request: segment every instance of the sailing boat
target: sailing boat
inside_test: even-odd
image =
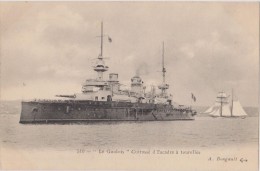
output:
[[[230,103],[228,100],[229,96],[224,92],[223,91],[219,92],[216,98],[215,104],[206,110],[204,113],[209,115],[213,117],[240,117],[245,118],[247,115],[243,108],[238,100],[234,100],[233,95],[233,89],[232,91],[232,98]]]

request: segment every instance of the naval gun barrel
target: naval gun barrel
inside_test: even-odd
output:
[[[56,97],[61,97],[72,98],[76,98],[76,95],[56,95]]]

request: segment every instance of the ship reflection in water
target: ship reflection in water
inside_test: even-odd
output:
[[[103,73],[108,71],[109,67],[105,63],[103,56],[103,38],[107,36],[103,34],[103,22],[101,25],[101,51],[97,59],[94,67],[94,71],[97,72],[97,79],[87,79],[82,87],[82,93],[70,95],[55,95],[61,99],[57,100],[43,100],[23,101],[21,114],[20,123],[57,122],[102,121],[158,121],[181,120],[193,120],[196,112],[189,107],[181,105],[179,105],[172,100],[172,95],[168,94],[169,85],[166,83],[165,79],[166,69],[164,65],[164,44],[163,42],[162,59],[162,82],[158,87],[161,93],[156,93],[156,87],[152,87],[150,92],[145,92],[146,87],[141,77],[137,75],[131,78],[131,90],[121,90],[117,73],[110,73],[108,81],[103,78]],[[109,41],[113,40],[109,37]]]

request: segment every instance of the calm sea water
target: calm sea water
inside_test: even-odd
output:
[[[228,146],[250,144],[258,144],[258,121],[257,108],[249,108],[246,110],[250,116],[244,119],[239,118],[235,119],[227,118],[214,118],[200,115],[193,121],[175,121],[153,122],[115,122],[64,124],[19,124],[20,110],[20,103],[6,103],[1,103],[0,118],[0,134],[1,144],[12,147],[27,149],[37,149],[74,150],[80,148],[157,148],[169,148],[190,147],[207,148],[223,146]]]

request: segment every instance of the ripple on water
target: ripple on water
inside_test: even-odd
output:
[[[52,124],[19,124],[19,115],[11,116],[6,115],[5,117],[1,117],[0,123],[1,127],[0,134],[3,143],[13,145],[17,147],[28,148],[50,148],[62,150],[63,149],[76,149],[82,147],[86,148],[101,147],[126,147],[130,148],[163,147],[212,147],[247,143],[249,142],[258,143],[258,117],[249,117],[243,120],[239,119],[214,119],[205,117],[194,121],[150,122],[120,122],[88,123]]]

